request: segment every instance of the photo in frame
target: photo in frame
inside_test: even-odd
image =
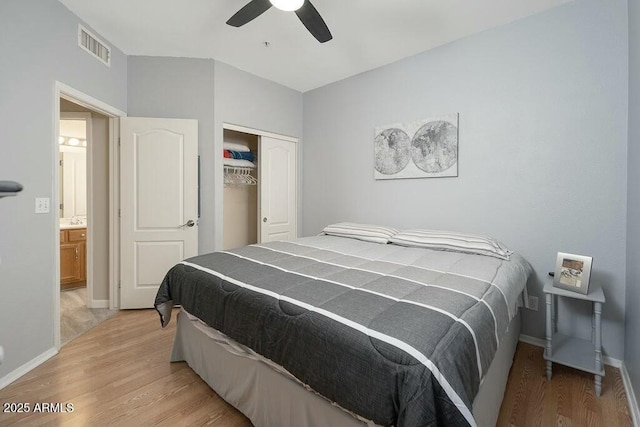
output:
[[[583,294],[588,294],[592,262],[592,257],[559,252],[557,256],[554,279],[554,287],[556,287]]]

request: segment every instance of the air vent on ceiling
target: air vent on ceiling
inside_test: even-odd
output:
[[[78,45],[83,49],[95,57],[106,65],[110,67],[111,49],[94,35],[81,25],[79,23],[78,30]]]

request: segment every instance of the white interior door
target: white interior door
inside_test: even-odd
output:
[[[153,307],[157,290],[167,271],[183,259],[197,255],[198,246],[197,207],[198,202],[197,167],[198,124],[196,120],[144,118],[129,118],[120,120],[120,157],[121,261],[120,308],[124,309]]]
[[[277,240],[289,240],[297,238],[296,167],[296,143],[263,136],[260,140],[259,162],[260,186],[260,235],[262,243]]]

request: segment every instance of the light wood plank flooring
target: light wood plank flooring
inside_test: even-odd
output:
[[[29,402],[33,408],[34,403],[48,402],[65,404],[73,403],[73,413],[43,413],[14,414],[0,413],[0,426],[18,425],[95,426],[148,426],[155,425],[178,426],[220,425],[229,426],[251,426],[250,422],[240,413],[221,399],[184,363],[168,363],[175,330],[175,320],[165,329],[161,329],[157,313],[152,309],[121,312],[62,347],[60,353],[16,382],[0,391],[0,405],[6,402]]]
[[[153,310],[124,311],[66,345],[59,354],[13,384],[0,391],[0,404],[28,402],[33,406],[36,402],[72,403],[75,410],[71,413],[19,414],[0,413],[0,425],[119,426],[192,426],[209,425],[239,427],[251,427],[250,421],[220,398],[184,363],[168,363],[175,330],[175,320],[167,329],[161,330],[157,314]],[[568,426],[574,425],[595,426],[631,425],[626,398],[618,370],[608,367],[603,385],[603,395],[598,399],[593,393],[593,376],[554,365],[554,377],[550,383],[545,380],[542,349],[521,342],[518,347],[498,425],[503,426],[557,425]]]
[[[517,347],[497,425],[504,426],[632,426],[632,422],[622,379],[619,370],[610,366],[606,366],[601,397],[595,396],[594,375],[553,363],[553,375],[551,381],[547,381],[545,373],[545,362],[543,358],[543,348],[520,342]]]

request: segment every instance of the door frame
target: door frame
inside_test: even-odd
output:
[[[56,350],[60,349],[61,341],[60,318],[60,240],[59,185],[59,143],[60,99],[62,98],[109,117],[109,256],[109,308],[114,309],[118,307],[118,303],[119,235],[118,206],[119,178],[118,150],[119,118],[126,116],[125,112],[68,85],[56,80],[54,84],[53,97],[53,123],[51,143],[53,164],[52,195],[52,210],[54,255],[53,304],[54,345]],[[91,212],[88,212],[88,227],[92,224]],[[90,169],[93,166],[89,164],[89,152],[87,152],[87,158]],[[87,233],[91,233],[89,227]]]

